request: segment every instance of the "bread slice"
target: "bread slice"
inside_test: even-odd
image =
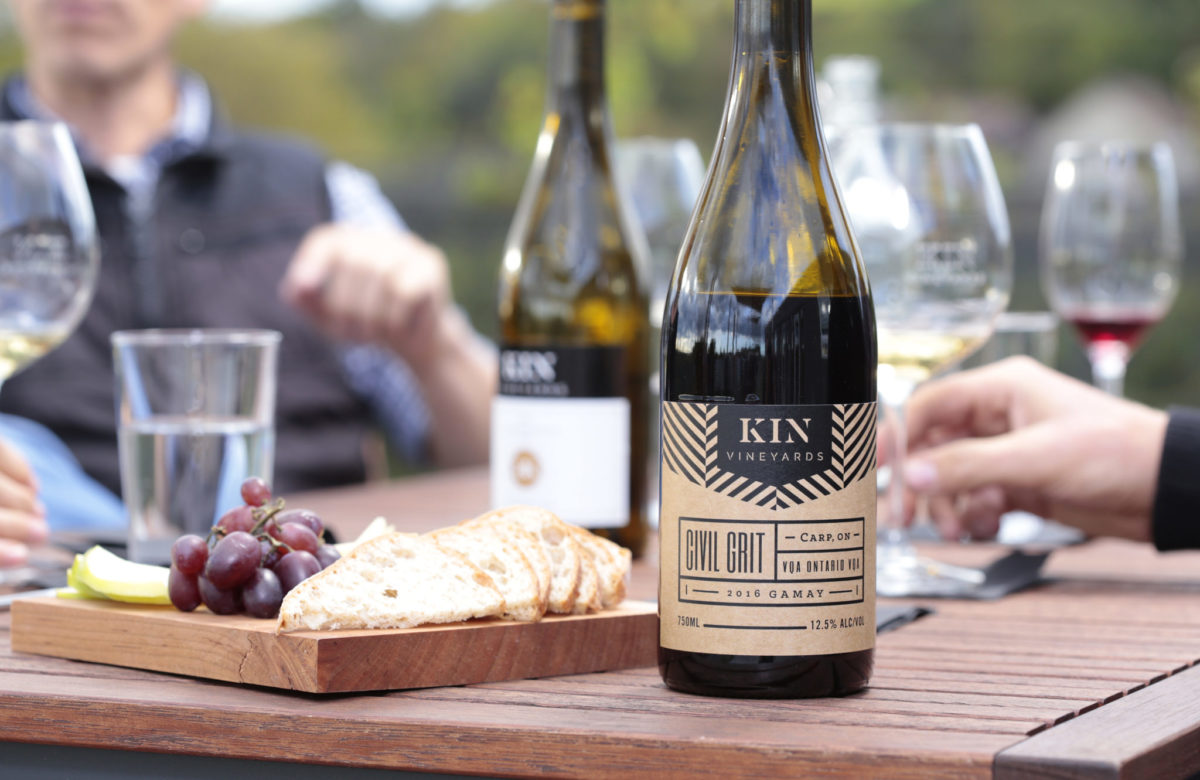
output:
[[[573,611],[581,573],[581,552],[569,526],[550,511],[532,506],[513,506],[492,511],[471,520],[465,521],[465,525],[494,523],[503,520],[515,522],[536,536],[550,563],[551,576],[547,607],[548,612],[569,614]]]
[[[598,577],[598,595],[593,608],[597,610],[614,606],[624,600],[628,580],[631,572],[631,551],[609,540],[572,525],[572,532],[582,548],[589,551],[594,562]]]
[[[580,545],[580,581],[575,594],[575,600],[571,610],[571,614],[585,614],[590,611],[596,611],[600,609],[599,591],[599,583],[593,551]]]
[[[546,610],[538,579],[519,542],[504,537],[495,527],[481,524],[472,526],[459,525],[440,529],[426,534],[441,546],[460,553],[490,576],[506,601],[505,618],[521,621],[539,621]],[[529,543],[540,550],[535,538]]]
[[[550,560],[541,542],[539,537],[514,520],[504,517],[491,514],[463,521],[459,525],[465,527],[487,527],[504,539],[517,546],[527,559],[535,574],[539,588],[540,611],[544,614],[547,609],[552,579],[552,569]]]
[[[393,533],[363,543],[346,556],[294,587],[283,599],[276,631],[387,628],[406,628],[424,624],[445,623],[504,614],[506,607],[503,596],[490,577],[461,554],[444,548],[430,538],[414,534]]]

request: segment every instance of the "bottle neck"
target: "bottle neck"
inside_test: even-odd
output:
[[[811,39],[811,0],[737,0],[735,43],[731,85],[732,102],[748,101],[764,78],[787,98],[789,103],[815,108],[815,83]]]
[[[546,106],[547,113],[556,114],[565,122],[577,117],[599,130],[603,130],[607,110],[604,71],[604,0],[553,0],[551,10],[552,29],[551,33]]]

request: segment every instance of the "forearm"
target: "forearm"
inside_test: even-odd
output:
[[[410,364],[419,383],[430,414],[430,446],[434,463],[441,467],[467,466],[487,463],[491,400],[495,393],[498,369],[495,355],[476,335],[460,312],[452,308],[447,313],[436,342],[438,347],[430,351],[427,359],[418,364]]]
[[[1200,549],[1200,423],[1200,409],[1188,409],[1177,407],[1171,410],[1162,452],[1152,518],[1153,539],[1159,550]]]

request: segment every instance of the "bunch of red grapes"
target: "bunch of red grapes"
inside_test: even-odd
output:
[[[170,601],[178,609],[189,613],[202,604],[215,614],[225,615],[243,612],[258,618],[276,617],[284,595],[300,582],[331,564],[340,557],[336,549],[323,543],[323,523],[315,513],[304,509],[284,509],[282,498],[272,502],[271,490],[261,478],[251,477],[241,485],[241,495],[245,503],[222,516],[206,539],[194,534],[182,535],[172,546],[168,590]]]

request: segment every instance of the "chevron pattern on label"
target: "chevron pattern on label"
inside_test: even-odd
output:
[[[872,403],[829,406],[832,419],[832,437],[828,467],[802,479],[781,483],[767,483],[723,469],[718,464],[718,405],[682,402],[667,402],[662,405],[662,457],[667,467],[691,482],[719,494],[772,510],[785,509],[835,493],[872,473],[876,456],[876,405]]]

